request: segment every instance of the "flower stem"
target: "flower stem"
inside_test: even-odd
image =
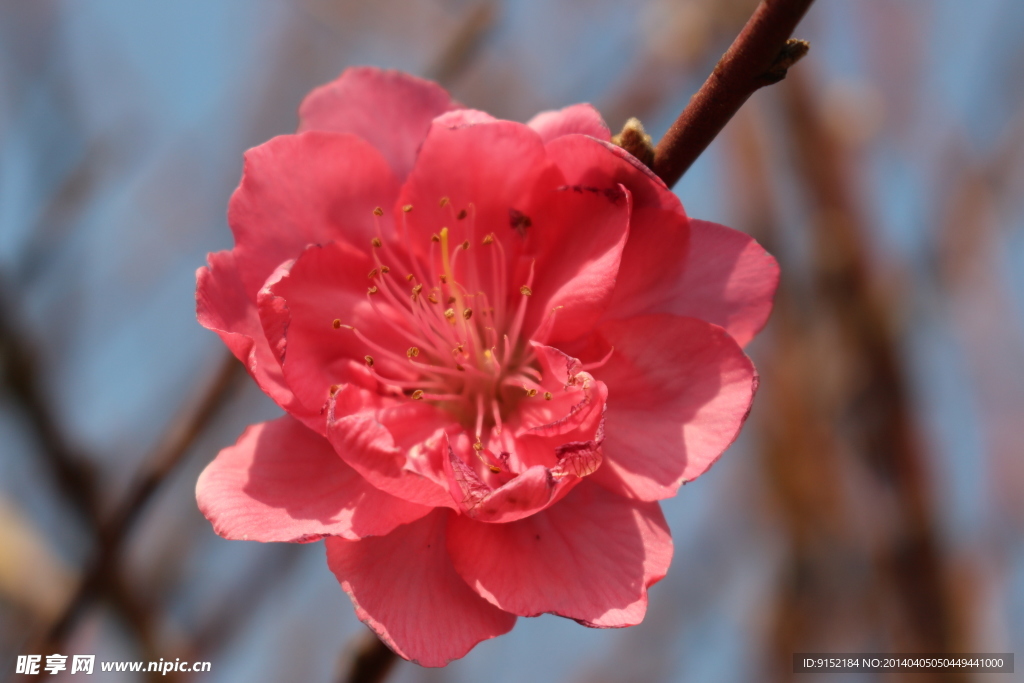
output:
[[[790,39],[791,34],[813,0],[762,0],[740,33],[718,63],[711,74],[655,148],[652,170],[671,188],[706,148],[754,91],[782,80],[788,69],[807,53],[809,46],[806,41]]]

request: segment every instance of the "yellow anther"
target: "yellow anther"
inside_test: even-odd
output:
[[[379,206],[373,209],[373,214],[376,216],[380,217],[384,215],[384,210]]]
[[[340,389],[340,385],[331,385],[329,389],[329,394],[333,397]]]
[[[407,357],[410,359],[419,355],[420,351],[418,347],[412,346],[407,351]]]
[[[365,363],[368,367],[372,367],[374,365],[374,361],[373,357],[369,355],[365,355],[364,358]]]
[[[495,238],[493,233],[486,235],[483,239],[482,243],[485,245],[488,245],[493,243]]]
[[[471,308],[467,308],[463,310],[463,317],[465,320],[469,320],[472,316],[473,312]]]
[[[488,469],[493,473],[497,474],[501,472],[501,469],[495,465],[487,464]]]
[[[378,287],[374,285],[375,286],[370,286],[367,291],[370,295],[374,294],[378,292]]]
[[[447,299],[447,304],[450,305],[456,302],[456,300],[457,300],[455,296],[449,296],[448,301]]]
[[[431,241],[437,243],[441,242],[441,238],[437,233],[433,233],[431,237]]]
[[[374,237],[371,241],[371,245],[376,248],[380,248],[382,246],[382,242],[380,238],[376,237]]]
[[[340,320],[341,319],[334,319],[332,322],[332,328],[337,329],[341,328],[342,324]]]
[[[415,400],[422,400],[424,395],[424,391],[419,389],[417,389],[412,393],[411,398]]]
[[[461,248],[464,250],[468,250],[470,247],[470,243],[468,239],[461,244]]]
[[[414,274],[410,273],[407,275],[406,275],[405,279],[410,282],[414,279]]]
[[[423,284],[418,284],[412,288],[412,297],[414,301],[415,301],[421,292],[423,288]]]
[[[442,197],[439,202],[439,206],[442,207],[446,206],[450,203],[450,199],[447,197]]]
[[[478,451],[482,451],[483,449],[483,445],[480,441],[476,441],[473,445],[474,450]]]
[[[464,344],[462,343],[458,343],[453,349],[453,354],[458,354],[463,352],[464,350]]]
[[[531,398],[536,396],[538,392],[538,390],[534,388],[529,388],[523,387],[526,391],[526,395]]]
[[[441,284],[446,284],[447,282],[447,276],[443,273],[439,275],[439,280]]]
[[[402,207],[403,212],[407,213],[412,211],[414,205],[408,204]]]
[[[523,295],[528,297],[532,295],[532,291],[530,287],[524,285],[520,287],[520,293]]]
[[[545,392],[544,395],[545,400],[552,400],[553,396],[551,392]]]
[[[372,279],[377,276],[378,272],[378,268],[373,268],[368,274],[368,279]]]
[[[450,322],[454,322],[455,314],[453,308],[449,308],[443,312],[446,319]]]
[[[438,300],[435,294],[431,293],[428,297],[428,301],[433,304],[437,304]]]
[[[458,220],[462,220],[466,218],[467,214],[467,212],[465,209],[461,209],[457,215]]]
[[[382,265],[380,269],[380,270],[382,274],[386,274],[390,272],[390,268],[388,266],[384,266]]]

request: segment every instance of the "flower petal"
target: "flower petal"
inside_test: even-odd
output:
[[[545,143],[565,135],[574,134],[588,135],[603,141],[611,141],[611,132],[598,111],[590,104],[583,103],[569,106],[559,110],[552,110],[539,113],[530,120],[527,125],[537,131]]]
[[[318,130],[354,134],[367,141],[383,154],[399,178],[404,178],[413,167],[418,149],[435,117],[458,106],[441,86],[435,83],[396,71],[367,67],[353,67],[345,70],[337,79],[314,90],[303,101],[299,110],[300,122],[299,131]]]
[[[377,490],[340,459],[327,441],[288,416],[249,427],[234,445],[222,450],[200,475],[196,489],[199,508],[212,523],[216,532],[224,538],[261,541],[310,542],[327,535],[337,535],[352,539],[389,533],[397,526],[420,518],[429,513],[431,508],[412,504]]]
[[[327,420],[327,435],[336,452],[374,486],[411,502],[438,507],[456,507],[448,492],[442,462],[444,456],[442,444],[445,428],[456,432],[459,428],[446,413],[428,403],[388,399],[350,384],[341,388],[330,401]]]
[[[702,319],[723,327],[741,346],[745,346],[765,325],[772,309],[774,295],[779,281],[779,268],[776,260],[752,238],[744,233],[715,223],[693,219],[690,223],[690,249],[681,277],[674,286],[661,289],[663,301],[646,312],[665,312]]]
[[[271,349],[260,324],[255,302],[248,297],[240,277],[233,252],[223,251],[209,254],[208,266],[197,269],[196,309],[199,323],[217,333],[232,352],[245,366],[262,390],[286,410],[302,412],[302,408],[285,382],[280,364]]]
[[[665,576],[672,556],[672,541],[658,504],[627,499],[584,481],[556,505],[525,519],[505,524],[486,524],[461,516],[451,519],[447,545],[456,571],[481,595],[499,608],[524,617],[552,613],[571,618],[593,627],[619,627],[640,624],[647,607],[647,588]]]
[[[463,656],[480,641],[506,633],[514,626],[515,616],[496,608],[472,591],[453,569],[445,545],[446,524],[451,512],[436,511],[419,521],[400,527],[387,536],[352,541],[329,537],[326,542],[328,565],[352,600],[358,617],[398,654],[423,666],[438,667]]]
[[[389,215],[379,219],[372,214],[376,206],[391,206],[398,192],[398,181],[385,160],[370,144],[353,135],[309,131],[299,135],[280,136],[246,152],[242,182],[229,201],[228,220],[236,240],[235,257],[246,291],[255,301],[255,294],[274,270],[282,263],[297,256],[306,246],[338,240],[359,246],[366,244],[377,234],[378,219],[383,231],[390,231]]]
[[[737,436],[751,406],[758,379],[752,363],[732,337],[719,327],[698,319],[660,314],[641,316],[605,323],[596,331],[605,348],[615,348],[607,364],[595,373],[608,387],[610,399],[605,418],[604,464],[591,478],[612,490],[644,500],[658,500],[674,496],[679,486],[705,472]]]

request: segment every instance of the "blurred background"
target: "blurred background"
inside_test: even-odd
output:
[[[246,148],[293,129],[302,95],[354,64],[374,64],[439,79],[463,104],[514,120],[579,101],[593,102],[616,132],[629,116],[639,116],[657,141],[701,83],[757,4],[752,0],[234,0],[116,1],[0,0],[0,678],[12,678],[17,654],[94,653],[98,660],[209,660],[213,669],[198,681],[338,681],[364,629],[325,564],[323,545],[267,545],[219,540],[195,507],[197,473],[248,424],[279,414],[194,317],[194,273],[209,252],[232,246],[224,214]],[[388,680],[407,682],[532,681],[599,682],[849,680],[852,675],[793,675],[792,652],[1024,652],[1024,247],[1024,4],[1013,0],[817,0],[795,35],[811,41],[812,50],[783,83],[758,92],[675,188],[690,215],[731,225],[755,236],[780,259],[784,276],[772,320],[750,349],[763,381],[745,433],[714,468],[663,505],[677,546],[669,577],[652,589],[648,619],[633,629],[598,631],[553,617],[520,620],[511,634],[486,642],[442,671],[399,662]],[[970,674],[858,675],[857,681],[969,681]],[[93,680],[133,681],[132,674],[95,672]]]

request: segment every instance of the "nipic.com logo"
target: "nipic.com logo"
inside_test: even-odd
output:
[[[81,673],[90,675],[94,673],[96,655],[70,655],[70,670],[68,666],[69,655],[52,654],[45,657],[45,664],[43,655],[21,655],[17,657],[15,674],[36,675],[43,673],[54,675],[68,670],[71,675]],[[189,662],[178,659],[173,661],[161,659],[157,661],[144,662],[140,661],[104,661],[99,663],[99,670],[103,672],[141,672],[167,674],[173,672],[189,672],[198,673],[211,671],[211,662]]]

